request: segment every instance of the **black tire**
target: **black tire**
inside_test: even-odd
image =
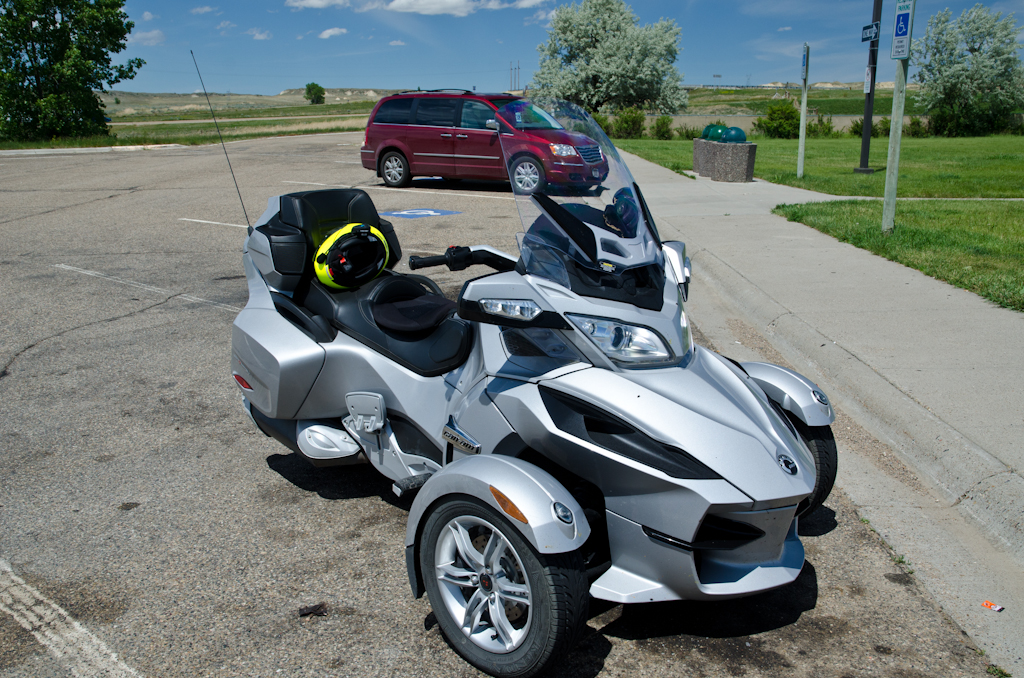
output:
[[[533,156],[522,156],[513,162],[510,168],[510,178],[514,193],[522,195],[528,195],[543,190],[546,184],[545,175],[542,163]]]
[[[814,458],[815,466],[815,482],[814,491],[798,505],[797,516],[802,517],[809,515],[824,503],[832,491],[837,474],[838,458],[836,442],[830,426],[810,427],[795,417],[789,416],[791,421]]]
[[[381,158],[380,164],[381,176],[387,186],[394,187],[403,187],[408,185],[412,179],[408,162],[402,153],[395,151],[390,151]]]
[[[578,640],[586,625],[589,601],[585,568],[579,552],[548,555],[539,554],[509,521],[485,504],[472,497],[451,497],[435,508],[425,521],[420,543],[419,564],[429,599],[440,628],[448,644],[469,663],[485,673],[501,678],[527,678],[543,671],[565,656]],[[475,566],[461,556],[467,544],[481,560]],[[465,619],[472,617],[468,632],[453,615],[453,609]],[[490,551],[499,567],[486,567],[484,551]],[[504,636],[491,621],[492,609],[500,616]],[[450,577],[443,581],[438,578],[439,557]],[[505,540],[490,550],[494,533]],[[460,543],[455,531],[464,528],[467,539]],[[519,589],[514,599],[509,599],[510,586]],[[470,608],[482,611],[474,615]]]

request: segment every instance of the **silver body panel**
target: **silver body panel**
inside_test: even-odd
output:
[[[834,422],[835,414],[829,401],[813,382],[792,370],[773,364],[761,362],[745,362],[740,365],[749,376],[765,393],[770,399],[776,402],[785,410],[792,413],[808,426],[827,426]]]

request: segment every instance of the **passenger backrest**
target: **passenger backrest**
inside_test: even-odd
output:
[[[386,238],[390,254],[386,267],[391,268],[401,259],[401,248],[391,223],[380,218],[372,201],[367,193],[358,189],[329,189],[288,194],[281,196],[280,220],[284,223],[299,228],[309,235],[313,252],[333,232],[349,223],[364,223],[378,228]]]

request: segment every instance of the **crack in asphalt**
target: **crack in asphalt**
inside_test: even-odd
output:
[[[1015,475],[1016,473],[1013,469],[1007,468],[1007,470],[994,473],[979,480],[967,490],[960,495],[949,507],[954,507],[958,505],[980,486],[983,483],[997,477],[1009,474],[1010,475]]]
[[[42,211],[37,213],[20,216],[6,220],[0,221],[0,225],[11,223],[21,220],[37,217],[69,209],[73,209],[94,203],[129,195],[141,190],[141,187],[130,187],[125,189],[106,189],[109,190],[118,190],[123,192],[91,199],[83,202],[65,205]]]
[[[176,293],[160,301],[124,314],[92,321],[49,335],[38,340],[16,352],[0,371],[0,381],[9,376],[9,370],[16,360],[28,351],[47,341],[90,326],[122,319],[139,314],[164,304],[177,297],[188,296],[183,293]]]

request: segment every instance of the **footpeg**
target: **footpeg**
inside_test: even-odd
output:
[[[392,489],[396,496],[400,498],[410,493],[417,491],[425,484],[432,474],[425,473],[402,478],[394,483]]]
[[[379,394],[366,392],[354,392],[346,395],[346,404],[356,430],[371,433],[376,433],[382,429],[387,417],[383,396]]]

